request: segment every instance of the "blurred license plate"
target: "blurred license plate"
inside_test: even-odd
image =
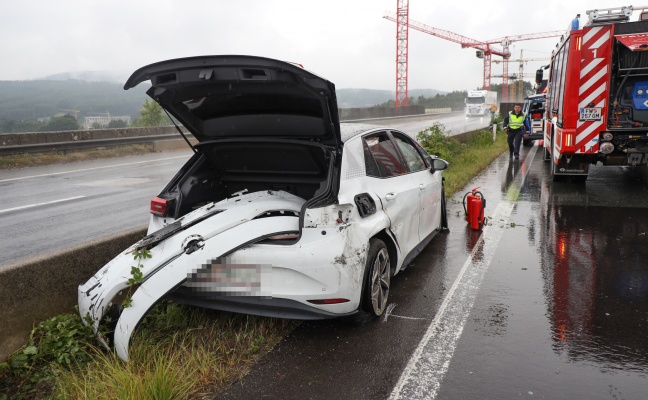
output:
[[[598,107],[600,108],[581,108],[580,111],[580,118],[578,118],[582,121],[595,120],[600,120],[601,118],[601,112],[602,108]]]

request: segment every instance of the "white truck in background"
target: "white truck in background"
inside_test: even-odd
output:
[[[493,91],[481,90],[476,90],[472,91],[468,91],[465,101],[466,105],[466,116],[480,116],[489,115],[497,111],[498,108],[497,93]]]

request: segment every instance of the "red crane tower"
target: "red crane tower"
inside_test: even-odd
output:
[[[396,17],[397,27],[397,36],[396,41],[397,45],[396,70],[396,108],[408,105],[408,78],[407,74],[408,70],[408,12],[409,0],[397,0],[397,13]]]
[[[482,89],[490,90],[491,66],[491,59],[492,55],[500,56],[506,61],[511,55],[509,47],[511,43],[517,41],[530,40],[553,37],[562,35],[565,31],[553,31],[529,34],[507,36],[495,39],[480,41],[448,31],[429,26],[419,22],[409,19],[408,15],[408,9],[406,8],[402,16],[403,12],[399,7],[399,15],[386,11],[383,18],[397,23],[397,32],[400,32],[401,26],[406,25],[410,28],[460,44],[463,48],[468,47],[476,49],[478,58],[483,58],[484,62],[483,83]],[[502,101],[508,100],[508,63],[504,61],[503,68]],[[398,95],[402,92],[402,88],[399,92],[399,76],[397,72],[397,108],[398,106]],[[405,34],[405,53],[407,53],[407,34]],[[397,62],[398,67],[407,71],[407,66],[402,66]],[[396,0],[400,8],[402,2],[407,0]],[[490,46],[494,44],[501,44],[502,48]],[[397,46],[397,54],[402,48]],[[407,93],[407,89],[405,86],[404,90],[405,96]],[[407,63],[407,57],[406,55],[403,62]],[[407,79],[405,79],[405,85],[407,85]]]

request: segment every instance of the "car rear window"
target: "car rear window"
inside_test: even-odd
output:
[[[398,175],[409,172],[407,166],[403,164],[397,149],[386,133],[382,132],[364,138],[365,152],[365,164],[368,177],[369,176],[385,178]]]

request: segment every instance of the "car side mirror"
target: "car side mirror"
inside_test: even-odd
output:
[[[442,170],[444,170],[449,166],[448,162],[442,159],[437,158],[433,158],[435,159],[432,159],[432,165],[430,169],[430,172],[434,173],[434,172]]]

